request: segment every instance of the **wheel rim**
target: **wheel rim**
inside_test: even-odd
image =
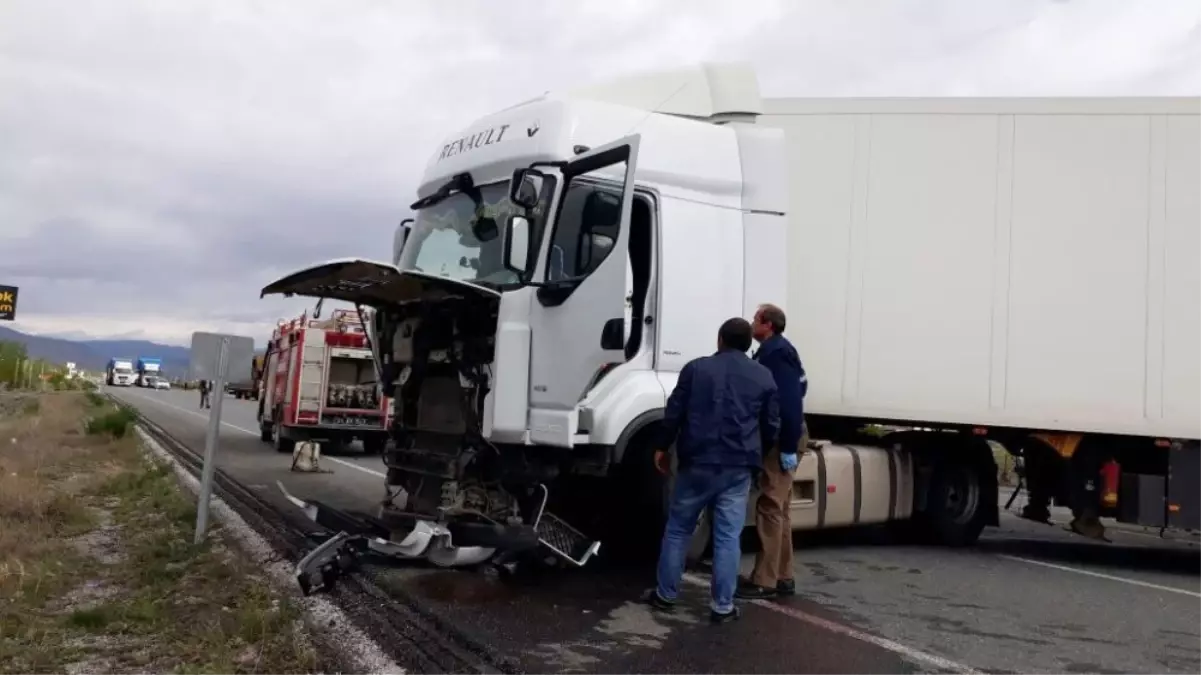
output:
[[[958,524],[963,524],[972,520],[977,512],[980,500],[980,486],[975,473],[967,468],[957,468],[948,472],[945,495],[945,512],[949,519]]]

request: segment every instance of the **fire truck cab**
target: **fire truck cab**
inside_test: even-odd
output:
[[[335,309],[328,319],[309,317],[307,312],[292,321],[279,321],[268,346],[261,381],[258,416],[262,441],[272,443],[279,452],[291,452],[298,441],[318,441],[344,446],[357,438],[369,454],[381,453],[386,442],[390,408],[389,400],[381,394],[373,358],[362,322],[355,312]]]

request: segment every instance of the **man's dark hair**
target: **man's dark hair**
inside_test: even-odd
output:
[[[775,334],[783,334],[786,326],[786,316],[783,310],[777,306],[772,304],[762,304],[759,309],[761,320],[771,325],[772,329]]]
[[[745,352],[750,349],[752,342],[752,328],[749,322],[742,318],[737,317],[726,320],[720,327],[718,337],[723,347]]]

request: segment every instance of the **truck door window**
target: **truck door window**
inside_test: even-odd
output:
[[[547,268],[547,281],[554,281],[574,277],[587,276],[607,258],[615,243],[620,229],[620,196],[616,191],[584,183],[573,183],[566,190],[552,239]],[[617,205],[612,209],[595,208],[599,199]]]

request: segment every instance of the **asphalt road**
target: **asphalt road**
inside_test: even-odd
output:
[[[899,546],[870,531],[803,537],[795,559],[799,596],[785,601],[749,603],[740,622],[718,628],[707,624],[705,577],[693,576],[685,598],[687,609],[670,618],[654,614],[635,601],[654,575],[650,569],[617,569],[599,560],[580,571],[549,576],[519,585],[476,572],[446,571],[408,563],[381,563],[372,567],[378,584],[423,598],[434,611],[530,672],[930,672],[947,671],[1034,672],[1201,672],[1201,557],[1195,537],[1167,542],[1145,532],[1110,531],[1113,544],[1092,543],[1052,526],[1037,525],[1005,515],[1001,527],[989,530],[978,546],[968,551]],[[225,398],[218,464],[234,478],[286,506],[275,487],[277,479],[298,496],[319,499],[344,508],[371,511],[383,491],[380,459],[356,454],[323,455],[324,475],[289,472],[290,459],[258,440],[254,402]],[[202,449],[208,411],[198,410],[197,392],[112,389],[112,393],[134,405],[184,443]]]

